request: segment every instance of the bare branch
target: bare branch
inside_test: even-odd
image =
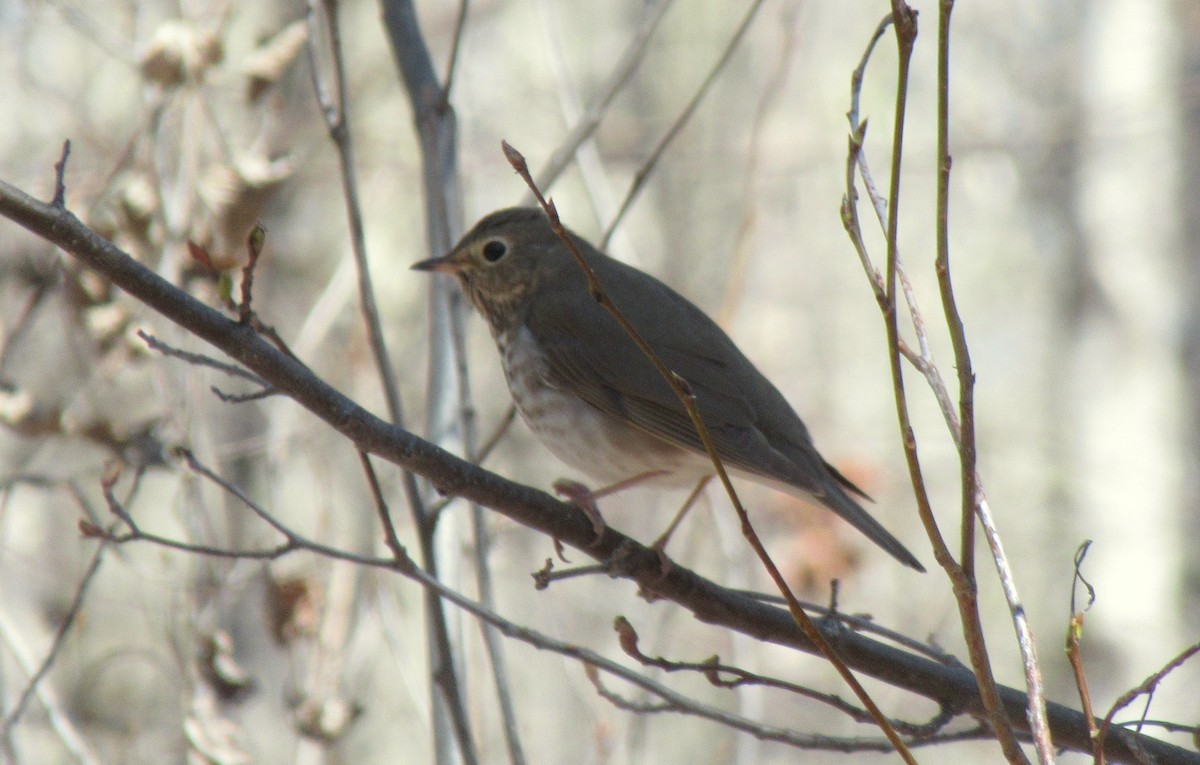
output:
[[[248,371],[242,366],[219,361],[203,354],[191,353],[174,347],[162,341],[144,330],[139,329],[136,333],[151,349],[157,351],[165,356],[180,359],[192,365],[209,367],[223,372],[231,376],[247,380],[265,388],[269,387],[268,383],[260,377]]]
[[[13,707],[0,725],[0,741],[9,741],[15,726],[23,714],[27,705],[54,664],[81,610],[87,593],[98,572],[107,548],[107,543],[102,542],[96,549],[80,580],[74,596],[59,624],[51,641],[51,646],[44,659],[29,679]]]
[[[383,23],[405,87],[420,143],[424,176],[425,228],[429,247],[435,255],[447,252],[462,227],[462,195],[458,170],[456,117],[445,86],[440,85],[411,0],[383,0]],[[452,421],[463,422],[470,416],[454,393],[466,379],[456,379],[455,357],[462,358],[462,351],[453,347],[462,341],[463,299],[446,279],[432,279],[429,288],[430,327],[429,396],[426,403],[427,427],[434,440],[442,440]],[[460,756],[467,765],[478,761],[441,600],[427,592],[425,604],[433,630],[429,643],[430,663],[438,690],[433,699],[435,756],[439,764],[455,760],[446,743],[446,729],[451,727]],[[439,577],[434,518],[425,511],[414,478],[406,472],[405,487],[419,532],[421,563],[432,577]]]

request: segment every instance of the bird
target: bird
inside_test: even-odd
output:
[[[607,486],[644,480],[665,489],[691,485],[714,473],[713,463],[682,401],[654,364],[590,290],[586,275],[541,208],[513,207],[487,214],[445,255],[414,263],[412,269],[453,275],[468,301],[485,318],[501,356],[502,367],[517,411],[543,445],[565,463]],[[812,501],[836,513],[906,567],[925,571],[918,559],[853,497],[870,498],[820,455],[806,426],[779,390],[749,360],[722,329],[697,306],[653,276],[606,255],[578,235],[563,229],[594,273],[604,293],[669,369],[685,380],[720,460],[730,473]]]

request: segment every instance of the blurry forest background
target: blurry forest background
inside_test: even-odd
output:
[[[959,2],[952,40],[951,261],[976,369],[981,474],[1037,636],[1050,699],[1079,705],[1062,644],[1070,613],[1075,549],[1093,539],[1083,572],[1096,591],[1083,640],[1091,693],[1100,710],[1200,636],[1200,65],[1200,4],[1187,0]],[[743,495],[776,557],[809,599],[828,601],[830,578],[841,579],[840,606],[964,657],[953,598],[918,524],[897,431],[882,321],[837,210],[844,191],[850,76],[887,3],[767,0],[692,118],[669,147],[611,243],[610,252],[656,274],[717,317],[802,414],[824,454],[875,497],[874,511],[932,570],[911,573],[821,512],[752,486]],[[267,228],[266,257],[256,276],[255,309],[319,375],[372,410],[385,411],[359,314],[337,157],[315,98],[301,2],[10,0],[0,5],[0,177],[48,200],[63,139],[71,139],[67,206],[175,282],[188,278],[188,238],[240,263],[253,221]],[[236,381],[148,352],[137,328],[183,348],[205,350],[158,316],[75,272],[75,263],[7,221],[0,223],[0,718],[7,718],[75,599],[99,545],[78,532],[80,517],[110,523],[98,480],[116,456],[127,464],[118,494],[145,468],[128,508],[149,528],[178,538],[236,547],[265,546],[277,538],[241,506],[164,451],[181,444],[285,521],[330,544],[370,552],[382,543],[356,454],[324,426],[283,398],[231,406],[209,389],[239,390]],[[48,675],[0,755],[22,763],[182,761],[205,743],[229,762],[432,762],[420,588],[397,576],[300,554],[268,564],[197,557],[142,543],[107,548]],[[565,223],[594,242],[611,219],[634,175],[727,46],[748,5],[721,1],[482,0],[470,4],[449,96],[458,116],[465,224],[527,195],[498,148],[505,138],[542,168],[642,28],[654,23],[641,65],[622,84],[593,138],[551,190]],[[427,392],[427,276],[407,269],[429,253],[413,119],[373,1],[342,3],[349,113],[371,265],[410,425],[420,432]],[[599,697],[574,661],[508,642],[518,720],[533,763],[843,763],[849,755],[791,751],[686,716],[632,714]],[[698,661],[713,654],[844,694],[825,662],[709,629],[670,604],[642,602],[628,583],[590,576],[535,591],[528,575],[554,554],[549,539],[490,515],[497,608],[514,619],[623,661],[610,622],[622,613],[639,629],[645,653]],[[933,274],[936,2],[919,0],[899,240],[944,376],[954,378]],[[767,589],[723,496],[713,490],[673,541],[672,556],[722,584]],[[665,678],[698,698],[768,723],[839,735],[877,735],[796,698],[715,689],[696,678]],[[934,507],[951,535],[959,513],[958,457],[928,389],[912,374],[909,389]],[[868,158],[882,184],[889,160],[896,54],[890,31],[877,50],[864,87]],[[483,761],[506,762],[476,624],[464,619],[459,640]],[[510,402],[484,322],[469,317],[471,382],[480,434],[492,432]],[[487,467],[535,487],[567,474],[517,421]],[[979,558],[984,610],[997,679],[1023,687],[1009,615],[984,554]],[[682,497],[634,491],[603,502],[607,522],[645,542],[657,536]],[[440,530],[446,579],[471,592],[467,506],[450,504]],[[1200,670],[1186,667],[1158,692],[1147,716],[1197,724]],[[421,25],[440,73],[446,72],[460,4],[418,2]],[[236,702],[218,699],[198,657],[216,650],[255,682]],[[300,736],[297,709],[320,702],[355,718],[320,739]],[[922,762],[1000,761],[994,742],[922,750]],[[397,470],[379,466],[404,541],[408,521]],[[907,694],[872,684],[883,707],[913,713]],[[882,267],[883,239],[864,205],[868,244]],[[83,739],[72,745],[54,708]]]

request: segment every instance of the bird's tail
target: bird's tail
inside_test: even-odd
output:
[[[848,522],[881,548],[903,564],[918,571],[925,572],[925,568],[909,550],[851,496],[850,491],[869,501],[873,501],[870,497],[817,455],[813,455],[805,471],[798,471],[803,480],[786,481],[777,476],[761,472],[756,473],[733,467],[734,473],[826,507]]]
[[[831,478],[840,479],[827,481],[823,487],[825,495],[814,498],[847,521],[877,545],[903,564],[921,572],[925,572],[925,568],[907,548],[848,494],[841,483],[863,496],[867,496],[835,470],[830,467]]]

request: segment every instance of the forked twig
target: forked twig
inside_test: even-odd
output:
[[[960,384],[958,414],[930,353],[924,322],[896,247],[897,206],[908,62],[916,32],[915,15],[897,0],[892,14],[880,23],[852,77],[851,109],[848,113],[852,129],[847,167],[847,195],[843,203],[843,219],[884,313],[893,363],[893,379],[904,444],[919,511],[938,560],[952,580],[959,598],[964,632],[984,698],[1005,753],[1011,762],[1025,761],[1000,706],[979,620],[973,563],[973,534],[976,515],[984,526],[1013,617],[1024,662],[1030,695],[1031,727],[1042,762],[1053,761],[1045,722],[1044,701],[1033,637],[1019,599],[975,468],[974,449],[973,377],[962,324],[955,305],[950,281],[947,227],[949,168],[947,107],[949,18],[953,2],[942,2],[939,20],[939,118],[938,257],[936,265],[947,322],[954,341]],[[963,465],[962,564],[954,561],[933,517],[915,448],[899,361],[904,355],[924,376],[941,407]],[[858,99],[867,62],[886,28],[895,23],[901,53],[895,134],[893,144],[891,188],[886,199],[876,191],[861,149],[867,123],[859,122]],[[875,211],[886,231],[889,254],[886,279],[873,269],[859,231],[853,178],[856,167],[861,172]],[[896,322],[895,284],[901,284],[921,352],[913,354],[900,339]]]
[[[1159,670],[1148,677],[1138,686],[1128,691],[1116,700],[1101,723],[1098,730],[1094,736],[1094,756],[1098,765],[1104,763],[1104,747],[1106,738],[1116,713],[1129,704],[1138,696],[1152,694],[1162,680],[1173,671],[1193,657],[1200,654],[1200,642],[1190,646],[1168,662]]]

